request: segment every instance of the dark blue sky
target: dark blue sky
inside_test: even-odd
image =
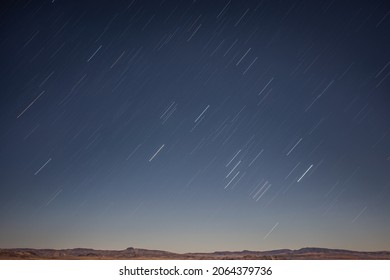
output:
[[[361,250],[390,250],[390,97],[390,5],[385,1],[56,1],[11,1],[3,4],[0,16],[0,85],[0,247],[68,248],[79,247],[122,249],[130,246],[174,251],[259,250],[312,246]]]

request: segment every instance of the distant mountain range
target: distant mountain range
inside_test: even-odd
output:
[[[138,259],[151,260],[155,259],[180,260],[254,260],[260,259],[265,260],[323,260],[328,259],[332,260],[351,259],[375,260],[386,259],[390,259],[390,251],[363,252],[337,249],[317,248],[304,248],[297,250],[283,249],[267,251],[219,251],[211,253],[187,253],[181,254],[158,250],[141,249],[130,247],[124,250],[98,250],[82,248],[54,250],[56,249],[30,249],[26,248],[6,249],[0,249],[0,260],[6,260],[17,259],[21,260],[44,259],[60,259],[67,260],[82,259],[93,260],[97,259],[114,260],[123,260]]]

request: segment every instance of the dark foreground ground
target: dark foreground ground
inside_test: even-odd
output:
[[[334,249],[316,248],[304,248],[297,250],[292,250],[286,249],[267,251],[241,251],[235,252],[225,251],[209,253],[190,253],[180,254],[164,251],[140,249],[130,247],[124,250],[98,250],[81,248],[56,250],[52,249],[30,249],[26,248],[10,249],[0,249],[0,260],[31,260],[35,259],[42,260],[46,259],[71,260],[111,260],[134,259],[153,260],[157,259],[176,260],[176,259],[183,260],[255,260],[326,260],[337,260],[348,259],[359,260],[373,260],[390,259],[390,251],[364,252]]]

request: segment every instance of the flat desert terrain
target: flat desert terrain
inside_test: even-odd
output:
[[[363,252],[337,249],[315,248],[304,248],[297,250],[284,249],[267,251],[247,251],[249,250],[230,252],[232,251],[222,251],[210,253],[189,253],[179,254],[166,251],[141,249],[130,247],[124,250],[98,250],[82,248],[68,249],[30,249],[26,248],[8,249],[0,249],[0,259],[3,260],[129,260],[134,259],[153,260],[157,259],[172,260],[253,260],[341,260],[345,259],[349,260],[353,259],[360,260],[377,260],[390,259],[390,251]]]

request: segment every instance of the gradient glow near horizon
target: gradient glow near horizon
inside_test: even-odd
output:
[[[390,4],[386,1],[135,1],[21,1],[4,4],[1,15],[1,73],[0,164],[1,168],[0,209],[0,247],[124,249],[129,246],[180,252],[206,252],[218,250],[263,250],[312,246],[358,250],[390,250]]]

